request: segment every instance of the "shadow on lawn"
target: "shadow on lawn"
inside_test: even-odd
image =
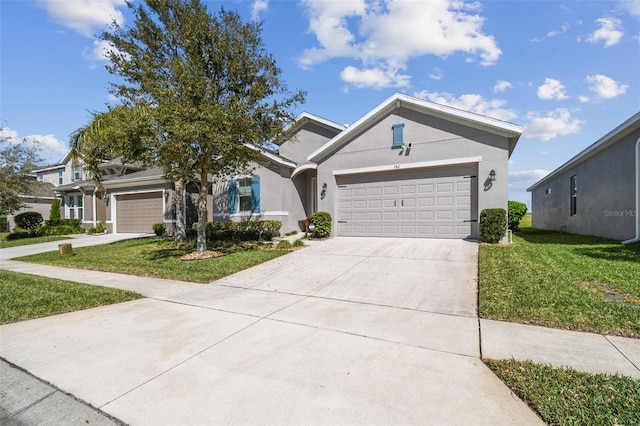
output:
[[[614,261],[619,261],[640,262],[640,245],[636,244],[630,245],[624,245],[620,244],[615,246],[606,246],[584,247],[576,248],[574,251],[579,254],[593,258],[598,259]]]
[[[555,231],[550,231],[533,228],[523,228],[514,234],[532,244],[558,244],[581,245],[606,244],[620,244],[620,241],[608,239],[600,237],[572,234]]]

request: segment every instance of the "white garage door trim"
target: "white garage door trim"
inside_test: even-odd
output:
[[[335,170],[331,173],[335,176],[378,172],[404,170],[423,169],[457,165],[476,164],[482,161],[482,157],[480,155],[475,157],[467,157],[443,160],[419,162],[400,164],[393,164],[378,166],[351,169]]]
[[[153,233],[152,224],[160,222],[164,222],[165,208],[164,197],[166,191],[141,191],[139,192],[132,192],[113,194],[115,200],[114,211],[116,220],[114,226],[116,233]],[[127,217],[122,215],[131,211],[124,212],[121,210],[126,203],[145,203],[150,201],[158,205],[156,213],[154,208],[154,211],[149,217],[146,213],[138,216],[134,219],[141,224],[141,226],[127,227],[124,221]],[[132,209],[135,211],[145,212],[146,209],[143,207],[139,209]],[[150,196],[153,198],[144,200],[139,199],[135,199],[135,197],[145,198]]]
[[[465,166],[406,170],[380,173],[343,175],[337,177],[338,188],[337,195],[337,236],[413,237],[424,238],[477,238],[475,219],[477,208],[477,185],[475,164]]]

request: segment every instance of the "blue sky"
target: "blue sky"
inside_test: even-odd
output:
[[[221,7],[237,10],[246,20],[263,20],[263,38],[267,49],[273,54],[290,88],[308,91],[307,101],[295,113],[307,112],[344,124],[352,123],[395,92],[400,92],[512,122],[525,128],[510,162],[510,199],[530,203],[525,189],[640,110],[640,1],[504,1],[466,2],[455,0],[367,0],[325,1],[249,0],[245,1],[205,1],[213,13]],[[69,135],[90,120],[90,111],[100,111],[115,101],[108,96],[108,83],[114,79],[105,69],[101,53],[103,47],[95,38],[113,19],[124,25],[133,23],[123,0],[3,0],[0,5],[0,116],[4,136],[16,141],[26,137],[39,143],[46,163],[55,163],[67,152]]]

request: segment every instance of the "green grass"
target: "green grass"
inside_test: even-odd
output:
[[[524,401],[532,407],[547,424],[559,425],[640,425],[640,381],[627,377],[584,373],[569,369],[560,369],[530,362],[485,360],[486,364]]]
[[[138,293],[110,288],[94,286],[56,279],[0,270],[0,324],[7,323],[74,311],[136,299],[141,297]]]
[[[159,240],[155,238],[141,238],[104,245],[81,248],[74,248],[74,257],[60,257],[57,252],[52,252],[22,257],[16,260],[67,267],[114,272],[142,276],[148,276],[186,281],[203,283],[213,281],[280,256],[289,252],[272,250],[230,250],[226,256],[205,260],[181,261],[179,257],[194,250],[189,248],[175,248],[167,239]]]
[[[0,237],[0,249],[4,248],[35,244],[53,241],[57,241],[62,240],[69,239],[69,237],[63,236],[44,236],[20,239],[7,241],[5,236],[10,234],[2,234]]]
[[[600,238],[537,230],[532,228],[522,227],[520,232],[514,234],[513,244],[504,246],[481,244],[479,256],[479,313],[481,317],[507,321],[640,338],[640,244],[623,245],[619,242]],[[624,300],[615,301],[604,296],[613,294]]]

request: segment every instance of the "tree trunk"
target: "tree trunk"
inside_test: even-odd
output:
[[[179,178],[174,184],[175,188],[175,194],[174,203],[176,216],[175,243],[186,241],[186,227],[184,211],[184,204],[183,202],[185,194],[185,182],[183,178]]]
[[[207,210],[208,180],[207,182],[208,174],[206,173],[202,173],[198,199],[198,216],[197,239],[197,252],[202,253],[206,251],[206,232]]]

